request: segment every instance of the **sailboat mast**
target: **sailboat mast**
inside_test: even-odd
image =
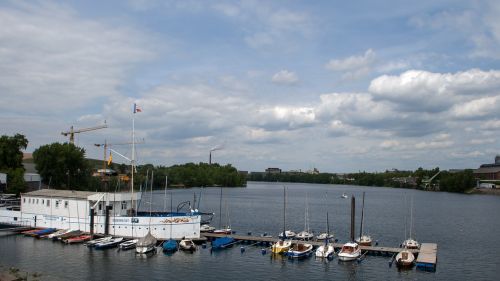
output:
[[[222,222],[222,188],[221,186],[220,193],[220,201],[219,208],[220,206],[219,211],[219,229],[222,229],[222,225],[221,220]]]
[[[165,176],[165,186],[164,201],[164,212],[168,211],[166,209],[167,205],[166,201],[167,203],[166,199],[167,201],[167,192],[168,180],[168,176]]]
[[[327,221],[326,219],[327,225],[327,235],[325,241],[325,245],[327,245],[329,241],[329,218],[328,213],[327,211],[326,217]]]
[[[361,242],[361,238],[363,234],[363,230],[364,216],[364,206],[365,196],[365,192],[363,192],[362,205],[361,221],[360,230],[360,240]]]
[[[283,215],[283,231],[282,240],[284,241],[286,237],[286,189],[287,188],[283,187],[284,194]]]
[[[133,117],[132,122],[132,144],[131,171],[131,204],[132,212],[135,212],[134,203],[134,180],[135,160],[135,103],[134,105]]]
[[[410,212],[410,238],[412,238],[412,234],[413,218],[413,197],[411,197],[411,201],[410,203],[411,207]]]

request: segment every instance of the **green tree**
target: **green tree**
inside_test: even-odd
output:
[[[0,137],[0,171],[7,173],[7,183],[8,181],[7,190],[8,192],[18,194],[24,191],[26,187],[24,180],[24,168],[22,164],[23,154],[21,150],[27,149],[28,141],[25,136],[20,134],[17,134],[11,137],[4,135]]]
[[[85,150],[69,143],[54,143],[41,146],[33,152],[33,157],[36,167],[42,178],[44,183],[49,184],[53,187],[71,189],[87,189],[87,185],[90,175],[90,169],[88,163],[85,159]]]

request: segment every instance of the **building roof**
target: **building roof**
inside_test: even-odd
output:
[[[87,199],[89,195],[90,196],[98,193],[97,192],[83,191],[64,190],[48,189],[41,189],[35,191],[24,193],[21,195],[26,196],[54,197],[65,198],[74,198]]]
[[[473,174],[483,174],[492,173],[496,173],[500,172],[500,166],[489,166],[484,167],[482,166],[478,169],[474,170]]]

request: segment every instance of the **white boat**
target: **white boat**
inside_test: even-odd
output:
[[[138,241],[138,239],[133,239],[120,243],[119,246],[120,250],[127,250],[135,248]]]
[[[110,241],[112,238],[112,236],[108,236],[104,237],[92,240],[85,243],[83,244],[88,247],[92,247],[94,246],[98,243]]]
[[[415,258],[413,254],[413,253],[406,249],[398,253],[395,259],[396,263],[396,265],[400,268],[408,267],[412,267],[414,264]]]
[[[152,232],[148,232],[147,235],[139,239],[136,244],[136,253],[140,254],[144,254],[149,252],[155,250],[157,239],[150,233]]]
[[[408,239],[407,239],[402,243],[402,247],[408,249],[419,249],[420,247],[420,243],[415,240],[411,238]]]
[[[361,256],[361,250],[356,242],[349,242],[345,244],[344,244],[338,255],[340,261],[351,261],[355,260]]]
[[[366,235],[362,235],[362,236],[356,239],[356,241],[359,245],[364,246],[371,246],[372,244],[372,238],[370,236]]]
[[[315,237],[318,241],[322,241],[326,239],[333,240],[334,238],[334,234],[322,233]]]
[[[334,247],[331,243],[325,243],[325,245],[322,245],[317,248],[315,253],[316,257],[321,258],[328,258],[332,257],[335,252]]]
[[[201,214],[195,210],[179,213],[158,212],[152,216],[147,212],[140,212],[137,207],[142,195],[140,192],[134,192],[135,154],[135,131],[133,118],[132,139],[132,150],[130,162],[131,166],[130,192],[111,192],[41,189],[21,194],[20,209],[16,210],[12,208],[0,208],[0,224],[15,225],[20,225],[40,228],[77,229],[86,233],[97,234],[113,233],[113,235],[124,237],[144,237],[149,230],[157,239],[180,239],[184,237],[193,239],[200,238],[200,232]],[[169,238],[167,228],[172,228],[173,236]]]
[[[330,243],[330,239],[333,238],[333,235],[330,235],[329,228],[329,220],[328,211],[327,213],[326,220],[327,232],[322,236],[320,235],[322,239],[319,239],[325,241],[324,245],[319,246],[316,251],[315,253],[316,257],[323,258],[331,258],[335,251],[333,244]],[[332,236],[331,238],[329,237]]]
[[[302,231],[300,232],[296,235],[296,239],[303,240],[310,240],[314,238],[314,234],[310,232],[306,231]]]
[[[286,256],[290,257],[291,258],[300,258],[307,257],[311,254],[313,249],[313,245],[308,243],[300,242],[296,242],[298,243],[293,243],[289,250],[286,252]]]
[[[181,250],[188,251],[194,251],[196,250],[196,246],[192,240],[190,239],[184,239],[180,241],[179,246]]]
[[[123,241],[123,237],[114,237],[116,238],[112,238],[108,241],[106,241],[100,242],[95,244],[94,248],[97,249],[106,249],[115,247]]]
[[[70,231],[74,231],[71,229],[61,229],[63,230],[59,230],[46,236],[46,238],[51,239],[56,238],[60,236],[70,232]]]
[[[201,224],[200,231],[201,232],[213,232],[215,229],[215,227],[213,227],[207,224],[203,224],[202,226]]]
[[[344,199],[347,199],[348,197],[344,192],[340,197]]]
[[[284,230],[285,235],[283,235],[283,232],[279,233],[278,237],[284,239],[292,239],[296,237],[296,233],[290,230],[286,230],[285,232]]]
[[[403,248],[408,249],[418,249],[421,247],[420,246],[419,242],[415,239],[412,238],[413,232],[412,234],[413,226],[413,199],[411,200],[410,213],[410,227],[409,238],[403,241],[402,246]],[[406,234],[406,218],[405,220],[405,236]]]
[[[224,226],[222,226],[222,189],[221,187],[220,194],[220,199],[219,218],[219,228],[213,231],[214,234],[232,234],[232,230],[230,226],[230,222],[228,204],[226,199],[225,204],[225,209],[226,225]]]
[[[308,197],[307,193],[306,192],[305,205],[304,225],[304,230],[300,232],[296,235],[296,238],[300,240],[310,240],[314,238],[314,234],[310,231],[309,224]]]

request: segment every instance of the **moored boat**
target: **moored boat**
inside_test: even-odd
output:
[[[108,236],[100,238],[92,240],[91,240],[85,243],[84,245],[88,247],[93,247],[98,243],[109,241],[112,239],[112,236]]]
[[[215,234],[232,234],[232,229],[229,227],[223,227],[225,228],[218,229],[211,231]]]
[[[62,229],[57,231],[56,231],[47,235],[45,235],[42,237],[40,238],[54,239],[52,238],[57,237],[61,235],[62,235],[71,231],[70,229]]]
[[[233,246],[233,245],[236,241],[234,238],[230,237],[219,237],[221,238],[217,238],[213,241],[212,242],[212,250],[215,250],[228,248]]]
[[[145,237],[139,238],[136,244],[136,253],[140,254],[144,254],[152,251],[155,250],[157,239],[152,235],[150,231],[149,230]]]
[[[419,249],[420,247],[420,243],[415,240],[411,238],[408,239],[407,239],[402,243],[402,247],[408,249]]]
[[[138,241],[138,239],[133,239],[120,243],[119,246],[120,250],[128,250],[133,249],[135,248]]]
[[[292,244],[291,240],[280,240],[272,245],[271,249],[273,254],[282,254],[288,251],[290,248]]]
[[[180,249],[186,251],[194,251],[196,250],[196,246],[192,240],[190,239],[184,239],[180,241],[179,246]]]
[[[200,226],[200,232],[213,232],[215,229],[216,228],[207,224],[204,224]]]
[[[372,238],[370,236],[366,235],[362,235],[361,237],[356,239],[356,241],[359,245],[364,246],[371,246],[372,244]]]
[[[96,244],[95,244],[94,248],[100,250],[112,248],[116,247],[123,241],[123,237],[117,237],[113,238],[108,241],[100,242]]]
[[[176,240],[170,239],[171,240],[164,241],[164,243],[162,245],[163,251],[166,252],[174,252],[178,250],[178,244]]]
[[[334,234],[333,234],[322,233],[315,237],[318,241],[322,241],[326,239],[330,240],[334,239]]]
[[[412,252],[406,249],[398,253],[395,259],[396,263],[396,265],[400,268],[409,268],[413,266],[414,264],[415,258]]]
[[[298,243],[293,243],[289,250],[286,252],[286,256],[290,257],[291,258],[302,258],[307,257],[311,254],[313,249],[313,245],[308,243],[300,242],[296,242]]]
[[[351,261],[355,260],[361,256],[361,251],[358,244],[355,242],[349,242],[345,244],[344,244],[338,255],[340,261]]]
[[[92,236],[87,234],[83,235],[82,235],[66,239],[67,240],[63,240],[63,242],[69,244],[82,243],[91,239]]]
[[[299,232],[296,236],[295,235],[296,239],[303,240],[310,240],[314,238],[314,234],[310,232],[306,231],[303,231]]]
[[[325,235],[323,236],[322,236],[320,240],[324,240],[324,245],[319,246],[317,249],[315,253],[316,257],[321,258],[328,258],[332,257],[335,251],[333,244],[330,243],[330,239],[333,238],[333,235],[330,235],[329,226],[329,218],[328,213],[327,211],[326,220],[326,233],[322,233]]]
[[[83,232],[79,230],[74,230],[57,237],[57,240],[61,240],[62,241],[70,238],[75,237],[82,235],[83,235]]]
[[[284,230],[285,235],[283,235],[283,232],[279,233],[278,237],[284,239],[292,239],[296,237],[296,233],[290,230],[286,230],[285,232]]]

